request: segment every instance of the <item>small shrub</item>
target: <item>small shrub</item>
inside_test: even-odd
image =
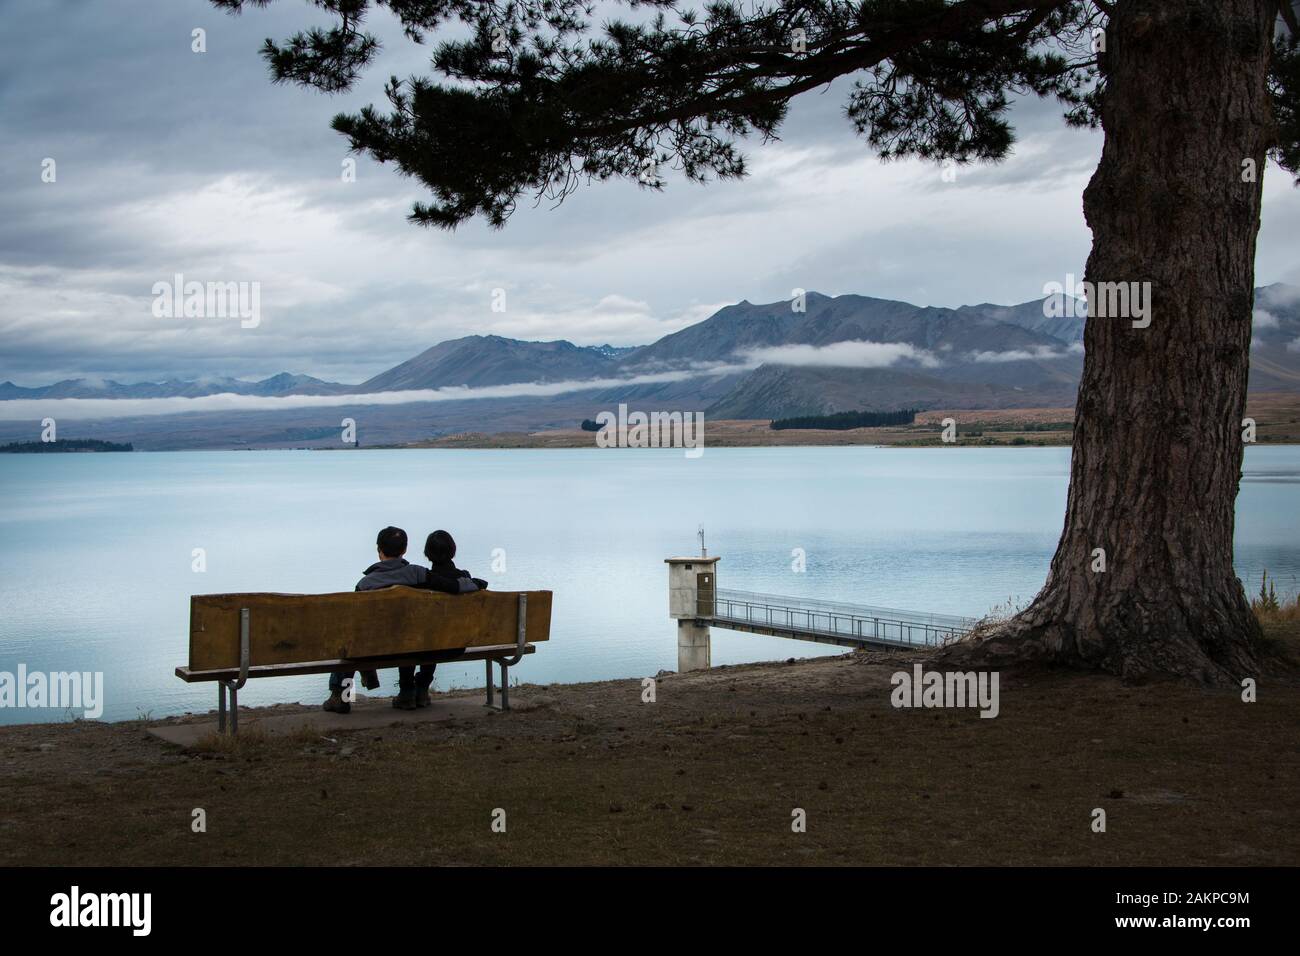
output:
[[[1300,620],[1300,593],[1288,600],[1278,598],[1274,582],[1268,578],[1266,569],[1262,574],[1259,592],[1251,602],[1251,607],[1260,623],[1273,623]]]

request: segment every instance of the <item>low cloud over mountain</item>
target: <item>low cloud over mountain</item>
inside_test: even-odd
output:
[[[707,319],[641,347],[580,346],[564,341],[536,342],[480,334],[440,343],[357,386],[286,373],[253,382],[234,379],[130,384],[77,378],[33,389],[0,383],[0,435],[11,438],[27,435],[31,422],[49,414],[69,421],[100,419],[95,435],[129,439],[150,448],[149,432],[172,430],[161,420],[182,414],[216,416],[202,446],[243,444],[252,413],[263,423],[291,410],[297,423],[316,415],[331,424],[341,408],[359,409],[388,441],[405,441],[453,431],[561,427],[623,401],[657,410],[704,410],[710,418],[767,418],[861,409],[1015,407],[1071,404],[1082,367],[1083,320],[1059,302],[1032,301],[1013,306],[983,305],[944,309],[855,295],[831,297],[809,292],[802,300],[755,304],[745,301],[720,309]],[[1251,388],[1300,390],[1300,289],[1276,285],[1257,290]]]

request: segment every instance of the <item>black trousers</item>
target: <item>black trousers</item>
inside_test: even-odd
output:
[[[331,673],[329,679],[329,689],[333,692],[342,690],[343,682],[346,678],[355,677],[355,671],[337,671]],[[362,686],[372,690],[378,688],[380,684],[377,673],[373,671],[361,671]]]
[[[432,683],[437,663],[420,664],[417,676],[416,668],[412,666],[399,667],[399,688],[402,690],[413,689],[427,690]]]

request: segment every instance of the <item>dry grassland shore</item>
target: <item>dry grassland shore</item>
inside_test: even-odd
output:
[[[857,445],[917,447],[1069,446],[1072,438],[1073,409],[1069,407],[1010,409],[942,409],[920,412],[913,425],[843,430],[809,429],[771,429],[769,420],[706,420],[704,425],[705,447],[830,446]],[[573,428],[528,432],[460,432],[402,446],[420,448],[595,448],[595,433]],[[1288,393],[1254,393],[1248,399],[1247,416],[1255,419],[1257,444],[1300,444],[1300,395]],[[949,445],[942,440],[943,420],[950,418],[957,424],[957,442]]]
[[[890,705],[891,675],[925,659],[910,653],[869,652],[830,658],[730,667],[659,678],[655,703],[643,703],[640,679],[516,688],[517,711],[496,715],[466,702],[459,717],[416,723],[398,721],[385,698],[364,703],[351,715],[372,714],[377,725],[324,733],[309,726],[271,735],[257,726],[271,715],[315,714],[315,707],[291,705],[244,712],[239,739],[209,736],[187,750],[158,739],[148,728],[211,718],[0,727],[0,865],[411,864],[763,864],[1300,865],[1300,675],[1293,664],[1278,662],[1259,678],[1258,703],[1243,703],[1240,693],[1167,683],[1128,686],[1109,676],[1029,668],[1001,672],[999,717],[981,720],[976,709],[898,709]],[[1275,645],[1293,655],[1300,644],[1300,622],[1284,619],[1268,627]],[[206,811],[207,832],[191,831],[195,808]],[[1096,807],[1108,814],[1105,834],[1091,828]],[[496,809],[507,813],[506,833],[491,829]],[[806,833],[792,832],[795,810],[806,812]]]

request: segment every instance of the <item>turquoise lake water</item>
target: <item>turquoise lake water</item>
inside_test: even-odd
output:
[[[667,615],[667,556],[697,553],[696,528],[705,524],[709,553],[719,555],[718,586],[980,617],[996,605],[1027,602],[1041,586],[1062,525],[1068,475],[1069,449],[908,449],[832,448],[709,449],[695,460],[676,450],[461,450],[221,452],[0,456],[0,671],[103,671],[106,720],[207,710],[215,706],[215,687],[183,684],[172,671],[187,658],[189,595],[246,591],[317,592],[350,590],[373,557],[375,532],[388,523],[406,528],[417,553],[428,530],[447,528],[459,542],[458,563],[504,590],[543,588],[554,591],[552,640],[511,673],[523,681],[541,683],[642,676],[676,667],[675,627]],[[1300,587],[1300,446],[1250,447],[1238,506],[1237,569],[1253,594],[1265,567],[1288,595]],[[841,652],[820,645],[714,630],[713,662],[732,663]],[[324,699],[325,676],[253,681],[240,693],[241,704]],[[439,667],[439,688],[482,686],[482,664]],[[69,719],[63,710],[0,708],[0,723]],[[796,547],[806,552],[806,572],[791,570]],[[505,573],[492,571],[494,549],[504,549]],[[207,571],[192,570],[195,548],[205,551]]]

